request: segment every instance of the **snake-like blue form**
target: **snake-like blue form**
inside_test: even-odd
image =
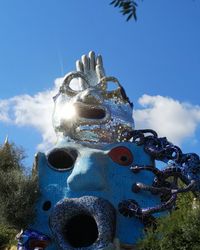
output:
[[[132,191],[136,193],[142,191],[147,191],[153,193],[151,194],[160,195],[162,203],[156,206],[146,208],[142,208],[138,205],[136,201],[132,200],[128,200],[122,201],[119,205],[119,212],[125,216],[133,217],[134,216],[142,219],[146,218],[152,214],[157,213],[163,211],[172,209],[176,202],[177,194],[185,192],[192,191],[195,196],[199,197],[200,187],[200,159],[198,155],[194,153],[190,153],[184,154],[179,147],[174,145],[170,142],[164,137],[159,138],[157,134],[154,130],[146,129],[142,130],[136,130],[130,133],[130,139],[135,143],[139,145],[143,145],[145,152],[151,156],[154,160],[158,160],[166,163],[165,169],[160,170],[154,166],[132,166],[131,171],[135,174],[141,171],[150,171],[155,174],[154,180],[151,186],[147,185],[138,182],[133,184]],[[178,180],[179,178],[185,186],[180,188]],[[172,178],[169,181],[169,177],[174,177]]]
[[[51,240],[50,239],[48,236],[41,233],[35,230],[33,230],[29,229],[29,230],[22,231],[17,235],[18,243],[18,250],[23,250],[44,249],[49,245]]]

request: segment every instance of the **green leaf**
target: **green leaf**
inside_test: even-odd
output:
[[[116,2],[114,6],[115,7],[119,6],[120,2],[119,0],[117,1]]]
[[[115,0],[111,2],[110,5],[112,5],[117,1]]]
[[[133,17],[133,13],[132,13],[127,17],[126,21],[128,21]]]

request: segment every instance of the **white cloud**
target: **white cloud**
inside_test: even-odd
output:
[[[184,139],[194,137],[197,127],[200,123],[200,106],[194,106],[187,103],[183,103],[168,97],[143,95],[138,101],[141,106],[141,109],[135,110],[133,115],[136,123],[136,129],[145,128],[151,128],[158,132],[159,136],[167,136],[168,139],[174,143],[180,145]],[[53,97],[58,91],[62,78],[60,78],[55,81],[55,85],[52,89],[42,92],[40,92],[33,96],[25,95],[16,96],[12,98],[4,100],[0,100],[0,122],[14,124],[17,126],[30,126],[36,128],[42,136],[42,141],[38,146],[38,150],[45,150],[50,147],[55,143],[56,139],[55,133],[52,126]]]
[[[153,129],[158,132],[159,136],[165,136],[171,141],[176,144],[180,145],[186,138],[194,137],[196,129],[200,122],[200,106],[196,106],[186,103],[182,103],[169,97],[143,95],[138,101],[142,108],[134,111],[134,116],[136,123],[136,128],[149,128]]]
[[[45,150],[50,147],[55,143],[56,139],[55,133],[53,129],[52,122],[53,101],[52,97],[58,93],[58,89],[63,78],[58,78],[60,79],[56,79],[54,88],[43,92],[40,92],[33,96],[28,95],[24,95],[16,96],[12,98],[5,100],[0,100],[0,110],[1,108],[0,117],[0,122],[6,122],[14,124],[18,126],[31,126],[35,128],[39,131],[42,136],[42,142],[37,146],[38,150]]]
[[[1,100],[0,103],[0,121],[5,122],[9,122],[10,120],[9,115],[9,111],[8,113],[9,109],[9,100]]]

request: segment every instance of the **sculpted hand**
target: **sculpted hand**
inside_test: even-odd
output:
[[[81,59],[76,62],[76,70],[81,72],[88,76],[87,77],[90,83],[90,85],[94,86],[100,82],[100,79],[104,77],[105,76],[105,72],[103,67],[103,63],[101,55],[99,55],[96,57],[95,58],[95,54],[92,50],[91,53],[90,51],[87,57],[87,55],[83,55]]]

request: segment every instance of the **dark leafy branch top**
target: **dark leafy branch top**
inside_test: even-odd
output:
[[[125,21],[129,21],[131,18],[135,18],[133,19],[137,20],[136,10],[138,5],[135,1],[131,0],[113,0],[110,4],[110,5],[114,5],[114,7],[118,7],[119,8],[121,13],[128,18],[125,19],[127,20]]]

